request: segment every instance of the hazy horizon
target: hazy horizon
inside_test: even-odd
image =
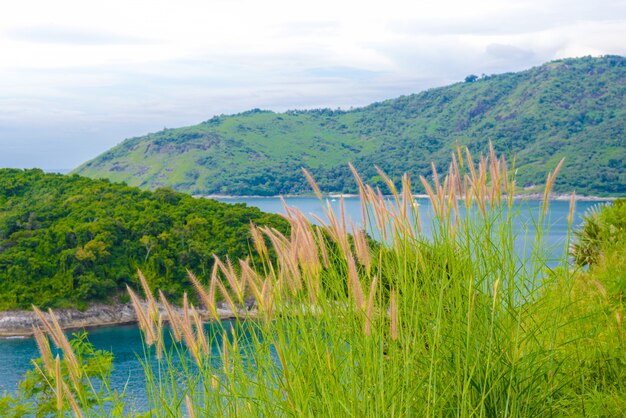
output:
[[[612,0],[590,3],[582,1],[508,1],[484,0],[468,3],[455,0],[414,2],[391,0],[383,5],[351,1],[296,4],[285,1],[254,2],[249,0],[215,1],[186,0],[174,3],[165,1],[138,1],[130,4],[117,0],[101,4],[65,0],[53,3],[30,0],[6,6],[0,19],[0,143],[0,167],[72,169],[126,139],[162,129],[196,124],[218,114],[232,114],[256,108],[278,111],[317,108],[351,108],[460,81],[468,74],[494,74],[527,69],[555,59],[593,55],[626,55],[626,3]]]

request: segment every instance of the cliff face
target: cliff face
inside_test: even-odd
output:
[[[122,305],[93,305],[84,311],[80,311],[73,309],[63,309],[55,310],[54,312],[62,328],[66,329],[105,325],[129,323],[137,321],[132,305],[128,304]],[[0,336],[9,336],[28,335],[32,334],[32,326],[40,326],[40,322],[35,313],[31,311],[15,310],[0,312]]]
[[[137,322],[137,318],[133,307],[131,303],[114,305],[94,304],[84,311],[79,311],[75,309],[56,309],[54,313],[62,329],[68,329],[125,324]],[[40,322],[34,311],[16,310],[0,312],[0,337],[21,336],[31,335],[33,326],[40,326]],[[226,319],[234,317],[233,311],[223,303],[218,303],[217,312],[221,319]],[[253,306],[240,307],[244,315],[254,315],[255,311]],[[203,320],[209,320],[210,316],[207,310],[198,310]],[[182,308],[175,309],[182,315]],[[166,311],[162,310],[161,314],[166,315]],[[49,317],[48,313],[44,314]]]

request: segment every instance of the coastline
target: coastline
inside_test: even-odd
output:
[[[125,304],[92,304],[84,312],[72,308],[66,309],[57,309],[53,310],[63,330],[76,330],[80,329],[130,324],[138,322],[135,311],[131,303]],[[39,319],[33,311],[25,310],[9,310],[0,312],[0,339],[17,338],[25,338],[33,335],[32,327],[40,324]],[[223,303],[218,303],[217,312],[220,319],[229,319],[235,317],[233,311]],[[213,318],[206,309],[197,309],[203,321],[209,321]],[[249,317],[254,315],[254,309],[248,309],[242,308]],[[160,312],[166,316],[165,308],[159,306]],[[182,308],[174,308],[177,313],[182,314]],[[45,316],[49,318],[48,312],[44,312]]]
[[[291,199],[306,198],[313,198],[317,199],[317,196],[313,194],[307,195],[274,195],[270,196],[254,195],[231,195],[211,194],[209,195],[193,195],[194,198],[200,198],[220,200],[255,199],[270,199],[287,198]],[[613,201],[617,199],[626,197],[616,196],[607,196],[581,195],[575,194],[575,201],[591,201],[604,202]],[[529,193],[525,194],[515,194],[513,197],[514,200],[543,200],[543,193]],[[359,198],[358,194],[329,193],[323,195],[323,199],[352,198]],[[572,194],[563,194],[551,193],[548,200],[551,201],[562,201],[571,199]],[[412,198],[428,198],[428,194],[413,194]],[[384,197],[392,197],[392,195],[384,195]]]

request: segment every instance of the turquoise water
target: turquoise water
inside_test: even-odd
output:
[[[122,390],[125,386],[129,402],[140,408],[145,405],[145,389],[142,365],[137,356],[143,353],[142,341],[138,328],[133,325],[96,328],[89,330],[89,339],[97,349],[104,349],[112,351],[115,357],[111,384],[114,389]],[[31,366],[30,359],[38,357],[38,352],[33,338],[0,339],[0,391],[14,391],[20,378]],[[549,217],[549,228],[545,238],[548,246],[553,247],[552,256],[554,264],[562,258],[564,244],[567,237],[567,221],[569,210],[569,203],[564,201],[554,201],[550,203]],[[518,211],[516,226],[519,237],[517,245],[523,249],[524,242],[534,237],[534,227],[533,220],[540,211],[541,203],[533,200],[516,203]],[[283,206],[278,198],[233,198],[220,200],[229,203],[245,203],[251,206],[255,206],[266,212],[283,213]],[[324,214],[319,201],[314,198],[286,198],[287,205],[298,207],[309,216],[313,214],[324,219]],[[346,214],[358,224],[361,218],[361,207],[358,198],[347,198],[345,202]],[[418,199],[424,232],[428,233],[428,220],[432,212],[426,199]],[[582,214],[597,202],[577,202],[573,225],[580,225]],[[339,210],[340,200],[336,199],[330,202],[335,210]],[[208,332],[217,333],[215,329],[208,325]],[[219,334],[214,344],[219,344]]]

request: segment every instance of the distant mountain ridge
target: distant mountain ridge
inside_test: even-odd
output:
[[[127,140],[76,169],[74,173],[92,177],[102,177],[149,189],[166,186],[192,194],[264,195],[311,193],[300,167],[309,169],[324,191],[354,192],[356,188],[346,163],[351,161],[369,182],[382,184],[373,166],[378,166],[394,178],[408,171],[415,180],[418,175],[430,175],[430,161],[445,168],[457,143],[475,152],[486,152],[488,140],[492,140],[497,152],[516,158],[517,184],[526,189],[543,182],[547,173],[564,156],[566,162],[555,185],[555,191],[594,195],[626,195],[626,57],[605,56],[558,60],[521,72],[488,76],[422,92],[376,103],[349,111],[325,109],[276,113],[257,109],[235,115],[216,117],[194,126],[166,130]]]

